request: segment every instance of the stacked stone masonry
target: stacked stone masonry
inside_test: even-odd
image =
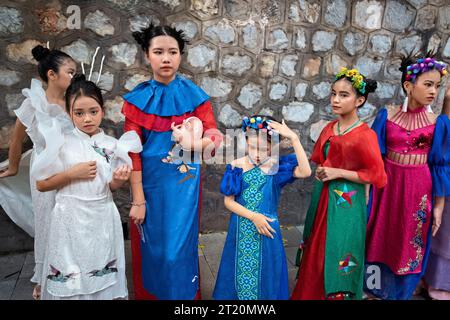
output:
[[[6,158],[9,139],[15,119],[12,111],[22,102],[21,89],[29,86],[31,77],[37,77],[36,64],[29,52],[36,44],[49,42],[51,48],[63,49],[88,68],[96,47],[100,46],[100,54],[106,57],[100,84],[104,91],[107,111],[104,123],[107,132],[117,136],[121,135],[123,118],[120,112],[123,101],[122,96],[140,82],[151,77],[151,71],[140,48],[133,40],[131,33],[151,23],[158,25],[168,24],[184,31],[189,43],[184,54],[180,72],[202,87],[211,97],[217,121],[221,130],[238,127],[244,115],[262,113],[285,119],[290,126],[299,132],[303,144],[309,154],[323,126],[333,118],[328,99],[333,76],[342,66],[357,67],[366,75],[379,81],[379,88],[360,111],[364,120],[370,122],[378,109],[388,103],[398,103],[403,99],[400,88],[399,55],[415,49],[435,49],[444,61],[450,62],[450,0],[229,0],[116,0],[74,1],[66,0],[38,1],[24,0],[16,1],[2,0],[0,6],[0,161]],[[203,170],[203,207],[201,231],[226,230],[229,214],[224,207],[218,188],[225,165],[206,165]],[[289,225],[303,223],[312,188],[313,178],[294,183],[284,191],[280,209],[281,223]],[[116,193],[116,201],[126,222],[129,198],[128,188]]]

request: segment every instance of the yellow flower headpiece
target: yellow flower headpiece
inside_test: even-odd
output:
[[[359,91],[360,93],[364,95],[366,91],[366,82],[364,81],[364,77],[361,75],[357,69],[348,69],[344,67],[342,67],[340,72],[336,74],[335,79],[338,80],[344,77],[348,78],[352,83],[353,87]]]

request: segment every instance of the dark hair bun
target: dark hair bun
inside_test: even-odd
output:
[[[377,87],[377,81],[370,79],[365,78],[366,85],[365,90],[366,88],[366,93],[371,93],[376,91]]]
[[[136,31],[132,33],[132,35],[136,42],[141,46],[143,45],[144,41],[144,33],[139,31]]]
[[[412,56],[410,55],[402,57],[401,62],[401,66],[400,64],[399,71],[401,71],[402,73],[406,72],[408,66],[414,63],[414,60]]]
[[[49,49],[44,47],[41,45],[36,45],[32,50],[32,54],[35,60],[39,61],[38,62],[44,59],[50,54],[50,50]]]
[[[86,81],[86,76],[83,74],[78,74],[78,73],[74,75],[71,81],[72,84],[79,81]]]
[[[136,42],[142,47],[145,52],[146,50],[146,45],[148,48],[148,43],[150,40],[150,35],[154,29],[155,28],[152,22],[150,25],[140,31],[136,31],[132,33],[132,35]]]

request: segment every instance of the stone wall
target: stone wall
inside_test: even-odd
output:
[[[356,66],[364,74],[379,81],[379,88],[360,111],[364,120],[370,121],[377,108],[388,102],[401,102],[399,55],[415,49],[436,49],[445,61],[450,62],[450,0],[364,0],[358,1],[326,0],[163,0],[33,1],[29,0],[13,1],[1,0],[0,8],[0,157],[5,158],[9,137],[14,121],[13,111],[23,99],[20,93],[22,88],[28,86],[32,76],[36,76],[36,65],[29,52],[34,45],[50,41],[50,46],[62,49],[87,66],[87,71],[96,46],[102,47],[98,56],[107,55],[100,84],[105,91],[107,111],[104,126],[110,134],[121,135],[123,117],[120,113],[123,94],[151,75],[140,48],[133,41],[130,33],[152,22],[156,24],[169,24],[185,31],[190,43],[186,50],[180,72],[195,81],[211,96],[216,116],[221,129],[239,126],[243,115],[257,113],[267,114],[286,119],[289,125],[300,133],[303,144],[309,153],[324,124],[333,118],[328,100],[333,75],[342,66]],[[228,214],[224,208],[218,189],[224,165],[204,167],[202,231],[223,230],[227,227]],[[285,189],[280,210],[282,224],[303,224],[313,182],[311,178],[297,183]],[[128,190],[121,190],[115,197],[126,221]],[[80,29],[71,29],[76,23],[76,16],[69,5],[78,5],[81,13]]]

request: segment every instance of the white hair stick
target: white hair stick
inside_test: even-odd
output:
[[[98,77],[96,83],[97,84],[99,83],[101,76],[103,66],[105,58],[105,55],[103,55],[101,61],[100,69],[99,70]]]
[[[92,74],[93,70],[96,57],[97,54],[100,48],[101,47],[97,47],[93,56],[93,59],[92,59],[90,71],[88,79],[90,82]]]

